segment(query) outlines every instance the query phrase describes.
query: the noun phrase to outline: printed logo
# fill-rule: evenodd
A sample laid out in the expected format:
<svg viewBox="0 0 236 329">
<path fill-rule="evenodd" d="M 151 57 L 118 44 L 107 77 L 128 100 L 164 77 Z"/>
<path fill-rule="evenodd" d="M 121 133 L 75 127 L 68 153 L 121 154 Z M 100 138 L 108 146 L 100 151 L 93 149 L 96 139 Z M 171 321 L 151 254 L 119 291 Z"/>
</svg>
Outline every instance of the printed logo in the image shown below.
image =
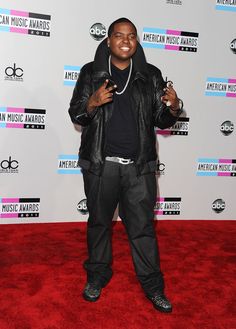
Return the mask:
<svg viewBox="0 0 236 329">
<path fill-rule="evenodd" d="M 29 217 L 27 218 L 34 217 L 39 217 L 40 205 L 40 199 L 38 198 L 0 198 L 0 218 L 12 218 Z"/>
<path fill-rule="evenodd" d="M 232 133 L 234 129 L 234 125 L 231 121 L 227 120 L 228 121 L 224 121 L 221 125 L 220 130 L 223 134 L 223 135 L 227 136 L 231 134 Z"/>
<path fill-rule="evenodd" d="M 236 39 L 235 39 L 231 42 L 230 47 L 230 48 L 235 55 L 236 53 Z"/>
<path fill-rule="evenodd" d="M 209 77 L 208 79 L 207 77 L 205 95 L 208 96 L 215 96 L 232 97 L 236 97 L 236 79 L 234 78 L 227 79 L 225 78 L 217 78 Z"/>
<path fill-rule="evenodd" d="M 14 173 L 18 173 L 19 162 L 11 157 L 10 155 L 8 159 L 6 159 L 0 160 L 0 174 L 3 173 L 13 174 Z"/>
<path fill-rule="evenodd" d="M 236 0 L 216 0 L 216 7 L 215 5 L 216 10 L 232 11 L 236 11 Z"/>
<path fill-rule="evenodd" d="M 106 30 L 105 26 L 101 23 L 96 23 L 92 25 L 89 32 L 90 32 L 91 37 L 97 41 L 101 41 L 106 35 Z"/>
<path fill-rule="evenodd" d="M 212 210 L 213 210 L 217 213 L 221 213 L 225 208 L 226 207 L 225 202 L 224 200 L 220 199 L 216 199 L 212 204 Z"/>
<path fill-rule="evenodd" d="M 156 200 L 156 204 L 154 210 L 155 215 L 180 215 L 181 205 L 181 198 L 179 197 L 158 197 Z"/>
<path fill-rule="evenodd" d="M 236 159 L 220 159 L 204 158 L 200 158 L 199 160 L 198 158 L 197 172 L 197 176 L 235 176 L 236 178 Z"/>
<path fill-rule="evenodd" d="M 182 5 L 182 0 L 166 0 L 166 3 L 172 5 Z"/>
<path fill-rule="evenodd" d="M 156 134 L 163 135 L 180 135 L 184 136 L 188 135 L 189 129 L 189 118 L 185 117 L 180 117 L 175 124 L 171 127 L 166 129 L 162 129 L 156 128 Z"/>
<path fill-rule="evenodd" d="M 32 35 L 50 37 L 50 30 L 51 16 L 42 14 L 28 12 L 16 10 L 12 10 L 4 9 L 0 8 L 0 31 L 19 33 L 24 34 L 28 34 Z"/>
<path fill-rule="evenodd" d="M 17 67 L 15 62 L 13 65 L 14 66 L 10 66 L 6 67 L 5 72 L 5 80 L 12 81 L 18 81 L 23 82 L 23 69 L 21 67 Z"/>
<path fill-rule="evenodd" d="M 166 0 L 167 5 L 168 4 L 177 5 L 182 5 L 182 0 Z"/>
<path fill-rule="evenodd" d="M 166 174 L 165 173 L 165 164 L 160 162 L 158 159 L 156 173 L 158 176 Z"/>
<path fill-rule="evenodd" d="M 60 174 L 81 174 L 81 169 L 78 164 L 78 155 L 59 155 L 58 158 L 58 166 L 57 173 Z"/>
<path fill-rule="evenodd" d="M 33 129 L 45 129 L 45 119 L 46 111 L 41 109 L 18 108 L 8 107 L 0 107 L 0 128 L 12 128 Z"/>
<path fill-rule="evenodd" d="M 82 199 L 78 204 L 77 206 L 77 210 L 83 215 L 84 215 L 88 214 L 87 203 L 87 199 Z"/>
<path fill-rule="evenodd" d="M 197 52 L 198 44 L 198 38 L 199 34 L 194 32 L 189 32 L 166 29 L 154 28 L 147 28 L 149 27 L 143 29 L 142 40 L 142 46 L 146 48 L 156 48 L 168 50 L 182 51 L 193 52 Z"/>
<path fill-rule="evenodd" d="M 75 86 L 77 79 L 78 79 L 81 67 L 79 66 L 73 66 L 65 65 L 64 68 L 64 85 L 67 86 Z"/>
</svg>

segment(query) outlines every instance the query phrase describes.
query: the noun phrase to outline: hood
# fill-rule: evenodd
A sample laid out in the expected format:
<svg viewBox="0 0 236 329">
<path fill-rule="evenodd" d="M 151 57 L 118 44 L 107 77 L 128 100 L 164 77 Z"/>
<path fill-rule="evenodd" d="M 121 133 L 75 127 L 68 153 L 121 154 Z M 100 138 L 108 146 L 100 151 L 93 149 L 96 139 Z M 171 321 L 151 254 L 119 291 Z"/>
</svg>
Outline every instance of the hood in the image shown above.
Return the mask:
<svg viewBox="0 0 236 329">
<path fill-rule="evenodd" d="M 107 45 L 107 38 L 105 38 L 98 46 L 95 54 L 93 66 L 95 72 L 103 71 L 108 72 L 108 59 L 110 54 L 110 50 L 108 46 Z M 137 45 L 137 49 L 135 53 L 132 58 L 133 60 L 133 68 L 135 73 L 139 73 L 142 75 L 146 76 L 147 74 L 147 64 L 144 52 L 142 47 L 138 41 Z"/>
</svg>

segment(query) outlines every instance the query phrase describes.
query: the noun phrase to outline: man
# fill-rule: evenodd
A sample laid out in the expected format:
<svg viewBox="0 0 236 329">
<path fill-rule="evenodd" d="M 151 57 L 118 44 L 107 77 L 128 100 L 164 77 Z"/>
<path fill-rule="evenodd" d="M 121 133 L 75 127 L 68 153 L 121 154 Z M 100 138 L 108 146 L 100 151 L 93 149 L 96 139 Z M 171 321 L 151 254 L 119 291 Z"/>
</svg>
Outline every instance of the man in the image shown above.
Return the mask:
<svg viewBox="0 0 236 329">
<path fill-rule="evenodd" d="M 83 170 L 84 185 L 89 213 L 87 230 L 88 258 L 84 264 L 87 274 L 87 281 L 83 294 L 84 299 L 95 302 L 100 296 L 102 290 L 112 277 L 111 227 L 113 215 L 118 204 L 120 216 L 126 228 L 131 248 L 132 256 L 137 277 L 148 299 L 152 301 L 155 308 L 163 312 L 172 312 L 171 304 L 164 294 L 164 282 L 159 263 L 159 254 L 153 222 L 156 197 L 156 184 L 155 173 L 157 156 L 154 126 L 164 129 L 171 126 L 176 122 L 181 110 L 182 105 L 171 85 L 167 87 L 158 68 L 146 62 L 143 50 L 137 39 L 137 30 L 133 23 L 126 18 L 120 18 L 111 24 L 108 31 L 108 37 L 98 46 L 94 61 L 85 65 L 81 70 L 70 104 L 69 113 L 73 123 L 79 124 L 83 127 L 79 155 L 79 163 Z"/>
</svg>

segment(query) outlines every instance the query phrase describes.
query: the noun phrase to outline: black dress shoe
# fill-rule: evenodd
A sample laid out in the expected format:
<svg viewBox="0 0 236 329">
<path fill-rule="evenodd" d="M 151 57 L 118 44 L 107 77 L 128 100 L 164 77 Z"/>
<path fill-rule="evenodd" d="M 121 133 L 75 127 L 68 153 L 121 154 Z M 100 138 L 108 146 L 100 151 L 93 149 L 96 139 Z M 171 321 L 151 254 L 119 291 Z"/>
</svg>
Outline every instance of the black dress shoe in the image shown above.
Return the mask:
<svg viewBox="0 0 236 329">
<path fill-rule="evenodd" d="M 172 306 L 170 302 L 165 296 L 164 294 L 160 294 L 152 296 L 147 296 L 147 297 L 153 304 L 154 308 L 155 308 L 161 312 L 168 313 L 172 312 Z"/>
<path fill-rule="evenodd" d="M 101 285 L 99 283 L 95 283 L 91 282 L 92 283 L 87 282 L 83 292 L 83 296 L 85 300 L 93 302 L 97 301 L 99 299 L 102 289 Z"/>
</svg>

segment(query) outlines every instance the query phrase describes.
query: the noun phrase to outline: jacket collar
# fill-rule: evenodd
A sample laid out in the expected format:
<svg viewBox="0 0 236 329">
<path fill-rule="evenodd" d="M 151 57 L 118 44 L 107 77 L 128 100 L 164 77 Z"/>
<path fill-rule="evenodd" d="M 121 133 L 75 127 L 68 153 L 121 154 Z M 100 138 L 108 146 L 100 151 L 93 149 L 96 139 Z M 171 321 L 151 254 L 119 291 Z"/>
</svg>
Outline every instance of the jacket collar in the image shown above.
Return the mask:
<svg viewBox="0 0 236 329">
<path fill-rule="evenodd" d="M 108 78 L 109 78 L 108 61 L 109 56 L 110 54 L 110 50 L 108 46 L 107 45 L 107 39 L 106 37 L 98 46 L 95 55 L 93 65 L 93 72 L 94 79 L 99 79 L 103 77 Z M 134 79 L 139 78 L 146 80 L 148 76 L 147 63 L 146 61 L 144 52 L 142 47 L 138 41 L 137 45 L 137 49 L 135 53 L 132 58 L 133 60 Z"/>
</svg>

